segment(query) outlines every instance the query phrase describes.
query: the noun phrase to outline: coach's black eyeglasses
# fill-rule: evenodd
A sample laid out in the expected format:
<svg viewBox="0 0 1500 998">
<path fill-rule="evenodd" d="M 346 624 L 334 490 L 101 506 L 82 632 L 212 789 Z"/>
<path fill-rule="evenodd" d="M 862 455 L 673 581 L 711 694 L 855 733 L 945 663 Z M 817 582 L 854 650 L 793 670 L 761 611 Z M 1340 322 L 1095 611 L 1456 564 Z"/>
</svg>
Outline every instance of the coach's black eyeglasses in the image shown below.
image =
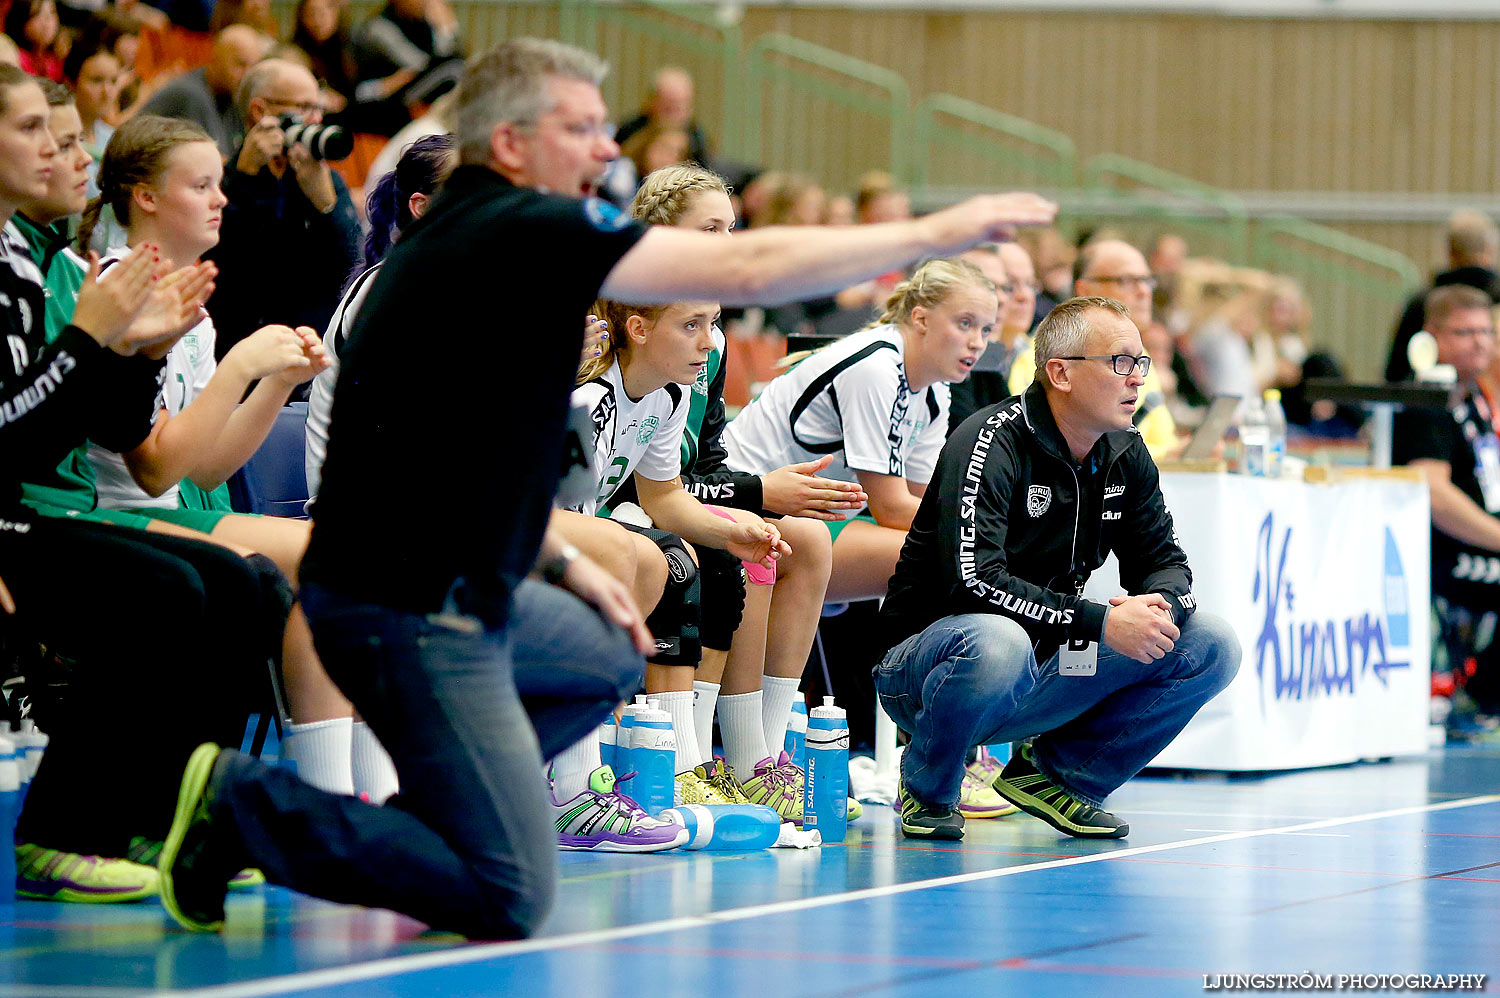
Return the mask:
<svg viewBox="0 0 1500 998">
<path fill-rule="evenodd" d="M 1110 355 L 1093 355 L 1058 357 L 1064 360 L 1097 360 L 1111 362 L 1114 372 L 1118 375 L 1124 377 L 1128 376 L 1137 369 L 1143 378 L 1147 376 L 1151 365 L 1151 358 L 1146 355 L 1137 356 L 1126 354 L 1114 354 Z"/>
</svg>

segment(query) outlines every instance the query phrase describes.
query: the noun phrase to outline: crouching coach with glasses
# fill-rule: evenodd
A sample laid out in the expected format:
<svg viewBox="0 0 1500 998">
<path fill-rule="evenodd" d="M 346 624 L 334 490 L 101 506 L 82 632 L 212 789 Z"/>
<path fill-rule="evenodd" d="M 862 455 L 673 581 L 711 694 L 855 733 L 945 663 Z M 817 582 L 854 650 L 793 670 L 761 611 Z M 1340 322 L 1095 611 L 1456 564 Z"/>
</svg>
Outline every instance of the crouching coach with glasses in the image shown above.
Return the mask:
<svg viewBox="0 0 1500 998">
<path fill-rule="evenodd" d="M 1150 364 L 1127 307 L 1111 299 L 1084 296 L 1061 303 L 1040 325 L 1035 337 L 1036 380 L 1024 393 L 978 411 L 957 428 L 944 447 L 895 571 L 881 616 L 891 648 L 874 675 L 885 711 L 912 737 L 901 763 L 902 832 L 908 837 L 961 839 L 964 820 L 956 810 L 967 751 L 974 745 L 1028 739 L 995 781 L 994 790 L 1018 807 L 1072 836 L 1115 838 L 1126 836 L 1129 826 L 1102 808 L 1106 797 L 1147 765 L 1236 674 L 1241 655 L 1239 640 L 1226 621 L 1196 610 L 1188 564 L 1161 494 L 1157 469 L 1131 419 Z M 1087 580 L 1113 550 L 1127 592 L 1102 605 L 1081 596 Z"/>
</svg>

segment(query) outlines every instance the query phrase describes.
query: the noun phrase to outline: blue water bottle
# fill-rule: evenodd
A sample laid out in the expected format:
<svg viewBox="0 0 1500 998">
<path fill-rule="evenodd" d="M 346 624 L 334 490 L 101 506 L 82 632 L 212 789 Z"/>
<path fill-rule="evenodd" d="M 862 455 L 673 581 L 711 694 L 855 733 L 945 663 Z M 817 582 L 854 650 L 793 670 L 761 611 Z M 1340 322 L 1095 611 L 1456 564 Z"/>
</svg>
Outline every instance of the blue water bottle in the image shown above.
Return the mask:
<svg viewBox="0 0 1500 998">
<path fill-rule="evenodd" d="M 824 842 L 839 842 L 844 840 L 847 828 L 848 772 L 849 735 L 846 712 L 835 705 L 833 697 L 825 697 L 823 705 L 813 709 L 809 717 L 806 741 L 807 767 L 806 772 L 803 828 L 818 830 Z"/>
<path fill-rule="evenodd" d="M 613 713 L 607 715 L 597 732 L 599 743 L 601 764 L 610 767 L 618 777 L 618 769 L 615 764 L 618 729 Z"/>
<path fill-rule="evenodd" d="M 629 794 L 652 817 L 672 807 L 674 801 L 676 742 L 671 716 L 667 711 L 660 709 L 653 702 L 644 708 L 638 708 L 634 716 L 629 754 L 630 767 L 635 773 Z"/>
<path fill-rule="evenodd" d="M 682 848 L 689 850 L 732 851 L 758 850 L 774 846 L 779 839 L 781 819 L 775 811 L 763 805 L 690 805 L 680 805 L 664 813 L 661 817 L 683 825 L 689 830 L 689 838 Z"/>
<path fill-rule="evenodd" d="M 999 742 L 982 746 L 988 756 L 1003 765 L 1010 760 L 1012 752 L 1011 743 L 1007 742 Z"/>
<path fill-rule="evenodd" d="M 783 747 L 787 755 L 796 766 L 805 772 L 807 763 L 806 748 L 806 735 L 808 727 L 808 719 L 805 695 L 799 690 L 795 695 Z"/>
<path fill-rule="evenodd" d="M 618 781 L 620 777 L 631 772 L 629 753 L 635 716 L 639 711 L 647 708 L 647 698 L 645 694 L 640 694 L 635 697 L 635 702 L 627 705 L 622 709 L 616 736 L 616 747 L 611 765 L 617 779 L 616 789 L 621 793 L 633 796 L 633 780 Z"/>
<path fill-rule="evenodd" d="M 17 874 L 13 844 L 20 808 L 20 766 L 16 743 L 8 737 L 0 737 L 0 904 L 10 905 L 14 903 L 15 895 L 14 887 Z"/>
<path fill-rule="evenodd" d="M 37 771 L 50 737 L 37 729 L 34 721 L 27 719 L 20 722 L 19 730 L 12 732 L 8 739 L 14 743 L 16 760 L 19 766 L 20 780 L 20 794 L 17 814 L 27 795 L 31 782 Z"/>
</svg>

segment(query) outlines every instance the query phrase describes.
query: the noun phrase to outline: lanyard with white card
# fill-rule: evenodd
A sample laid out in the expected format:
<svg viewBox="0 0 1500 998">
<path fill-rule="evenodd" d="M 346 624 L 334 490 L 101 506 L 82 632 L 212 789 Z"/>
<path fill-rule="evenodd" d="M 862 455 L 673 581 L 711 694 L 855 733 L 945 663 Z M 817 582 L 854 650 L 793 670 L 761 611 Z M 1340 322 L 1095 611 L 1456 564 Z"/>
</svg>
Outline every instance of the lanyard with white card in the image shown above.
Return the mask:
<svg viewBox="0 0 1500 998">
<path fill-rule="evenodd" d="M 1475 439 L 1472 444 L 1476 457 L 1475 473 L 1481 489 L 1486 511 L 1492 513 L 1500 513 L 1500 442 L 1494 433 L 1487 433 Z"/>
<path fill-rule="evenodd" d="M 1068 640 L 1058 651 L 1058 675 L 1065 677 L 1090 677 L 1096 675 L 1099 649 L 1098 642 L 1083 638 L 1076 638 Z"/>
</svg>

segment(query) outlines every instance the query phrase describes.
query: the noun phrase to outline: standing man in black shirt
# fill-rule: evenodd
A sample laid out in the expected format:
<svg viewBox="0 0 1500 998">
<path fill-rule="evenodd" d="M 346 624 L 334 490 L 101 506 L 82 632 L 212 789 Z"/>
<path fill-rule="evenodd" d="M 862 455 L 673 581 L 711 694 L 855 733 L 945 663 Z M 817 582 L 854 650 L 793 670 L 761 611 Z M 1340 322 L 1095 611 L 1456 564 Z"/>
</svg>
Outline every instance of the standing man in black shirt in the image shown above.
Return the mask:
<svg viewBox="0 0 1500 998">
<path fill-rule="evenodd" d="M 1447 411 L 1410 409 L 1399 413 L 1394 428 L 1392 462 L 1423 470 L 1431 493 L 1431 586 L 1445 642 L 1456 659 L 1451 663 L 1459 673 L 1471 655 L 1476 667 L 1465 688 L 1480 716 L 1461 710 L 1450 716 L 1450 730 L 1482 731 L 1495 725 L 1485 719 L 1500 713 L 1500 643 L 1482 636 L 1494 633 L 1496 613 L 1500 608 L 1500 444 L 1496 435 L 1494 404 L 1478 382 L 1496 347 L 1488 292 L 1462 284 L 1449 284 L 1430 291 L 1424 302 L 1425 328 L 1438 342 L 1438 363 L 1453 365 L 1457 376 Z"/>
<path fill-rule="evenodd" d="M 976 412 L 949 437 L 913 523 L 881 612 L 892 648 L 874 673 L 883 708 L 913 737 L 901 763 L 902 830 L 907 837 L 961 839 L 965 820 L 956 810 L 966 753 L 972 745 L 1028 739 L 993 784 L 999 795 L 1069 836 L 1122 838 L 1129 826 L 1101 808 L 1104 799 L 1148 764 L 1235 675 L 1241 655 L 1239 640 L 1226 622 L 1196 610 L 1188 565 L 1160 491 L 1156 466 L 1131 419 L 1150 364 L 1127 308 L 1111 298 L 1074 298 L 1052 309 L 1035 334 L 1036 381 L 1023 394 Z M 1084 584 L 1113 550 L 1126 592 L 1103 605 L 1083 598 Z"/>
<path fill-rule="evenodd" d="M 1030 193 L 981 197 L 923 219 L 857 229 L 766 229 L 729 240 L 692 230 L 641 226 L 588 194 L 619 147 L 609 138 L 598 57 L 560 43 L 522 38 L 505 43 L 470 64 L 455 101 L 461 162 L 427 214 L 406 229 L 369 293 L 344 351 L 313 538 L 302 564 L 303 601 L 324 665 L 391 753 L 403 790 L 385 808 L 320 793 L 287 773 L 217 746 L 203 745 L 188 766 L 173 831 L 162 852 L 163 900 L 179 923 L 208 931 L 221 925 L 225 884 L 234 871 L 253 864 L 275 882 L 331 900 L 394 908 L 438 927 L 483 937 L 517 937 L 533 932 L 553 902 L 556 844 L 541 763 L 596 725 L 644 671 L 639 649 L 649 640 L 626 588 L 546 530 L 563 460 L 564 430 L 587 311 L 598 296 L 644 304 L 693 299 L 757 305 L 824 294 L 923 256 L 956 252 L 1011 225 L 1046 223 L 1056 206 Z M 515 691 L 511 651 L 512 592 L 532 570 L 558 585 L 549 615 L 597 631 L 599 683 L 553 693 L 548 725 L 533 727 Z M 420 488 L 437 495 L 461 474 L 467 485 L 461 515 L 432 515 L 410 530 L 391 532 L 386 498 Z M 414 403 L 412 382 L 433 387 Z"/>
</svg>

